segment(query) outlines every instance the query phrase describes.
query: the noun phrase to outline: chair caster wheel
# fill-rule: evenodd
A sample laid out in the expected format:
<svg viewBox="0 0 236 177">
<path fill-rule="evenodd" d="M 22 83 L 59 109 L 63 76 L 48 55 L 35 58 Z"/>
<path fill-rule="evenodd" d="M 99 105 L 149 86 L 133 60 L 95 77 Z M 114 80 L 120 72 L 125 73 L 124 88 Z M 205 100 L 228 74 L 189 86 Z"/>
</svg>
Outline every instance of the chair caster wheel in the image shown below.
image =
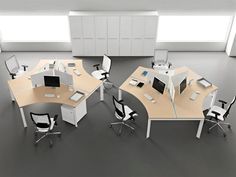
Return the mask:
<svg viewBox="0 0 236 177">
<path fill-rule="evenodd" d="M 208 129 L 207 131 L 208 135 L 210 132 Z"/>
<path fill-rule="evenodd" d="M 226 134 L 224 132 L 223 136 L 226 137 Z"/>
<path fill-rule="evenodd" d="M 109 125 L 109 128 L 112 128 L 112 125 Z"/>
<path fill-rule="evenodd" d="M 231 129 L 231 125 L 228 125 L 228 129 Z"/>
<path fill-rule="evenodd" d="M 38 145 L 38 143 L 34 143 L 34 146 L 37 147 Z"/>
<path fill-rule="evenodd" d="M 58 137 L 61 138 L 62 134 L 58 134 Z"/>
</svg>

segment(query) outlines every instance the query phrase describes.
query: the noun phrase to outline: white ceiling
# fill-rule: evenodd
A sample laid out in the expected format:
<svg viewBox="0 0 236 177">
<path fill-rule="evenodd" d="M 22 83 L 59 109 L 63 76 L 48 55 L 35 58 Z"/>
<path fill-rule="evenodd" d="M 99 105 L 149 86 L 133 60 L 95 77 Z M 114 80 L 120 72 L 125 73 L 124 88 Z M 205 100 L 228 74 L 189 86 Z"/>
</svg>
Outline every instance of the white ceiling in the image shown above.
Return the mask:
<svg viewBox="0 0 236 177">
<path fill-rule="evenodd" d="M 232 12 L 236 12 L 236 0 L 0 0 L 0 13 L 45 13 L 49 14 L 60 13 L 67 13 L 71 10 L 156 10 L 162 12 L 166 12 L 170 13 L 179 11 L 188 13 L 195 12 L 204 13 L 213 12 L 217 13 Z"/>
</svg>

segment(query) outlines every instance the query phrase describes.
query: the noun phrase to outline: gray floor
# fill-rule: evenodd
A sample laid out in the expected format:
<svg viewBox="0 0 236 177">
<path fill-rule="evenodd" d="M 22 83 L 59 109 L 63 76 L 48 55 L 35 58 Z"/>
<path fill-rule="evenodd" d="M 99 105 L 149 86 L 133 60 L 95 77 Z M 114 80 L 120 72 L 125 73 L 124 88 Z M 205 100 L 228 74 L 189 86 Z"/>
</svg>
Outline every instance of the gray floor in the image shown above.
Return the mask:
<svg viewBox="0 0 236 177">
<path fill-rule="evenodd" d="M 41 176 L 72 177 L 76 176 L 91 177 L 109 177 L 113 176 L 122 177 L 209 177 L 219 177 L 223 176 L 232 177 L 236 176 L 236 171 L 235 167 L 236 161 L 236 106 L 234 106 L 231 113 L 228 122 L 232 123 L 232 131 L 227 130 L 227 136 L 225 139 L 216 128 L 211 134 L 207 134 L 207 128 L 211 125 L 205 123 L 200 141 L 195 138 L 198 122 L 153 122 L 151 132 L 151 139 L 147 140 L 145 138 L 147 119 L 147 114 L 144 107 L 136 98 L 131 95 L 124 93 L 123 97 L 126 103 L 139 113 L 136 123 L 136 132 L 132 135 L 129 130 L 125 129 L 122 136 L 117 136 L 108 126 L 109 122 L 114 121 L 113 110 L 111 95 L 117 95 L 117 89 L 112 89 L 106 92 L 104 102 L 99 102 L 99 92 L 95 92 L 89 99 L 87 105 L 88 109 L 88 113 L 79 124 L 77 129 L 66 122 L 62 122 L 60 116 L 58 129 L 63 133 L 62 139 L 55 138 L 53 148 L 49 148 L 48 141 L 43 141 L 36 148 L 33 144 L 34 139 L 33 134 L 34 129 L 29 117 L 29 112 L 48 112 L 52 114 L 60 113 L 60 105 L 46 104 L 41 104 L 29 106 L 24 109 L 29 126 L 25 131 L 22 124 L 19 111 L 17 105 L 11 102 L 8 90 L 7 83 L 9 77 L 4 65 L 4 60 L 14 53 L 1 53 L 0 58 L 0 159 L 0 177 L 33 177 Z M 236 59 L 227 57 L 225 53 L 217 52 L 188 52 L 173 52 L 168 56 L 175 67 L 186 65 L 205 77 L 219 87 L 217 99 L 221 98 L 230 101 L 236 93 Z M 113 58 L 111 74 L 111 80 L 118 86 L 133 72 L 136 67 L 140 65 L 150 67 L 150 58 Z M 58 53 L 34 52 L 21 52 L 15 53 L 21 62 L 27 64 L 32 68 L 40 59 L 47 58 L 72 58 L 71 53 L 57 52 Z M 101 61 L 101 58 L 84 58 L 84 66 L 89 73 L 93 70 L 92 65 Z"/>
</svg>

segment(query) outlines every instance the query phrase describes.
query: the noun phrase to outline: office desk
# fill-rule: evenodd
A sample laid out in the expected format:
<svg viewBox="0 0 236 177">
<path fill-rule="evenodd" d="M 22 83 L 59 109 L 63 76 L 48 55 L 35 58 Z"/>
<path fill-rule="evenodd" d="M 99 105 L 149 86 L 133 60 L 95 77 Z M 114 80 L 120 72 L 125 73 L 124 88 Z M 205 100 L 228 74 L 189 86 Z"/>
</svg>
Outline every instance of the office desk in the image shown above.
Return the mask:
<svg viewBox="0 0 236 177">
<path fill-rule="evenodd" d="M 34 88 L 32 87 L 32 83 L 30 79 L 30 76 L 40 71 L 45 65 L 54 61 L 55 60 L 40 60 L 36 67 L 22 76 L 16 79 L 8 81 L 10 92 L 11 92 L 12 100 L 16 101 L 20 109 L 22 119 L 24 127 L 27 127 L 27 125 L 23 109 L 23 107 L 33 104 L 40 103 L 55 103 L 67 105 L 73 107 L 77 107 L 81 102 L 86 100 L 92 93 L 100 87 L 100 100 L 104 100 L 103 87 L 103 82 L 96 79 L 86 72 L 83 67 L 82 60 L 57 60 L 67 66 L 67 63 L 75 63 L 75 67 L 67 67 L 67 72 L 73 76 L 74 85 L 72 90 L 66 85 L 61 84 L 60 88 L 54 88 L 46 87 L 42 86 Z M 75 102 L 68 98 L 77 90 L 82 92 L 86 95 L 77 102 Z M 45 93 L 52 93 L 56 95 L 56 97 L 44 97 Z M 74 73 L 73 69 L 77 69 L 82 75 L 78 76 Z M 74 125 L 77 126 L 77 124 Z"/>
<path fill-rule="evenodd" d="M 122 99 L 122 91 L 125 91 L 133 95 L 139 99 L 142 103 L 146 109 L 148 114 L 148 122 L 147 127 L 146 138 L 150 138 L 151 122 L 154 121 L 191 121 L 196 120 L 194 121 L 199 121 L 199 124 L 196 136 L 198 138 L 200 138 L 201 133 L 205 117 L 203 113 L 203 105 L 206 99 L 208 100 L 210 99 L 210 105 L 211 107 L 214 103 L 217 92 L 217 87 L 213 85 L 213 86 L 206 89 L 199 85 L 199 84 L 195 81 L 201 77 L 190 69 L 186 67 L 183 67 L 175 69 L 176 74 L 184 71 L 188 71 L 188 75 L 187 80 L 193 79 L 190 86 L 187 87 L 181 95 L 176 90 L 174 102 L 173 103 L 166 88 L 163 95 L 159 93 L 154 89 L 153 89 L 151 84 L 149 83 L 148 78 L 142 75 L 142 71 L 156 72 L 152 69 L 139 66 L 124 83 L 120 86 L 118 95 L 118 99 Z M 131 79 L 136 79 L 140 81 L 145 83 L 142 88 L 135 87 L 130 85 L 129 83 Z M 198 95 L 197 99 L 193 101 L 189 99 L 193 91 L 200 91 L 200 95 Z M 144 95 L 145 93 L 149 94 L 157 102 L 155 103 L 148 100 Z"/>
</svg>

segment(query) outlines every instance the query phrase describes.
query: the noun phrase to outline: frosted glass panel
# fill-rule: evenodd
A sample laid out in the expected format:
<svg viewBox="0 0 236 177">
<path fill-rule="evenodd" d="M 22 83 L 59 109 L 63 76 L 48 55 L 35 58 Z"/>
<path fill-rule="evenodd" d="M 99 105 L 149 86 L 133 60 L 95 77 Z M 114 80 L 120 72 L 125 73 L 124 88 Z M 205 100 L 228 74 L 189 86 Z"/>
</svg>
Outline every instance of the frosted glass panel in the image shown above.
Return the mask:
<svg viewBox="0 0 236 177">
<path fill-rule="evenodd" d="M 157 41 L 167 41 L 196 42 L 225 42 L 229 31 L 229 27 L 233 18 L 230 16 L 160 16 L 159 19 Z"/>
<path fill-rule="evenodd" d="M 0 16 L 0 30 L 2 38 L 2 41 L 9 42 L 69 42 L 70 40 L 69 25 L 67 16 Z"/>
</svg>

